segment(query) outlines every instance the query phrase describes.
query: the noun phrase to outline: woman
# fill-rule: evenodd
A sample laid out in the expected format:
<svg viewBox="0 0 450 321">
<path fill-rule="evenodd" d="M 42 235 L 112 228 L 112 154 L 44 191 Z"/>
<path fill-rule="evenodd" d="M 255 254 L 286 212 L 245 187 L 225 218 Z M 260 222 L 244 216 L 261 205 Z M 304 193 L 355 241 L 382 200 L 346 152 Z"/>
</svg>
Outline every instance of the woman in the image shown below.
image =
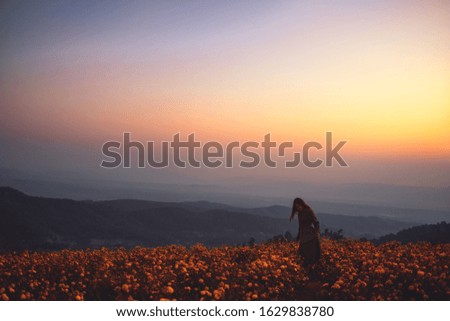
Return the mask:
<svg viewBox="0 0 450 321">
<path fill-rule="evenodd" d="M 320 259 L 321 252 L 320 245 L 320 224 L 312 208 L 308 205 L 300 198 L 295 198 L 293 203 L 290 221 L 293 221 L 295 214 L 298 213 L 299 226 L 297 240 L 299 243 L 299 254 L 303 259 L 303 263 L 307 271 L 309 272 L 309 268 Z"/>
</svg>

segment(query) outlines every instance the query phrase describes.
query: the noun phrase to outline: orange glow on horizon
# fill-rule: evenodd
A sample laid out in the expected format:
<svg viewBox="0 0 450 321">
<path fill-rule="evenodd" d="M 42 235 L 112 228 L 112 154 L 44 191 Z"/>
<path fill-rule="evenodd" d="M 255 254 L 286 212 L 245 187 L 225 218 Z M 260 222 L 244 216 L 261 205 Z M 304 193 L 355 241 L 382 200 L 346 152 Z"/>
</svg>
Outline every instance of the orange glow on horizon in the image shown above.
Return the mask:
<svg viewBox="0 0 450 321">
<path fill-rule="evenodd" d="M 191 35 L 193 39 L 174 43 L 161 36 L 161 46 L 167 46 L 166 51 L 157 50 L 138 37 L 132 51 L 114 47 L 116 43 L 107 39 L 98 43 L 89 38 L 61 47 L 50 48 L 38 53 L 29 61 L 5 72 L 2 93 L 7 104 L 3 113 L 9 118 L 3 126 L 18 136 L 88 145 L 119 137 L 123 131 L 131 132 L 137 141 L 170 139 L 178 131 L 185 137 L 194 131 L 200 141 L 215 140 L 221 142 L 259 140 L 269 131 L 277 141 L 293 141 L 296 145 L 312 140 L 323 141 L 326 131 L 332 131 L 337 140 L 347 140 L 346 153 L 384 157 L 394 154 L 446 157 L 450 156 L 450 63 L 448 56 L 450 10 L 447 4 L 436 2 L 428 6 L 418 2 L 407 6 L 397 4 L 380 12 L 353 8 L 336 13 L 333 8 L 319 10 L 304 18 L 310 25 L 296 17 L 306 10 L 292 3 L 289 11 L 275 12 L 269 28 L 265 22 L 241 34 L 226 34 L 222 43 L 212 36 L 199 43 L 197 34 Z"/>
</svg>

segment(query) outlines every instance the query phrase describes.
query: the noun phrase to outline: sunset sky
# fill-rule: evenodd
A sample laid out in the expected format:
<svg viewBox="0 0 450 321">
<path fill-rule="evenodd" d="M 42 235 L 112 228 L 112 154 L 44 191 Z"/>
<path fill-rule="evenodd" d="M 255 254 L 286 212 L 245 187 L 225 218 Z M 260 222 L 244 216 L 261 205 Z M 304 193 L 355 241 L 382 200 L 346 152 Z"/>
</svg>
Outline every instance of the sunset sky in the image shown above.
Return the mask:
<svg viewBox="0 0 450 321">
<path fill-rule="evenodd" d="M 278 174 L 284 177 L 333 182 L 369 182 L 412 185 L 450 186 L 450 1 L 118 1 L 114 2 L 72 1 L 5 1 L 0 6 L 0 144 L 0 167 L 42 171 L 55 169 L 103 175 L 115 175 L 100 168 L 101 146 L 107 140 L 120 140 L 123 132 L 130 132 L 135 140 L 168 140 L 179 131 L 183 138 L 194 131 L 199 141 L 216 140 L 220 142 L 261 140 L 269 131 L 275 141 L 293 141 L 297 147 L 313 139 L 324 144 L 325 132 L 332 131 L 334 139 L 348 141 L 342 151 L 350 167 Z M 261 169 L 246 174 L 277 176 L 277 172 Z M 183 175 L 184 184 L 191 178 Z M 162 173 L 158 180 L 165 181 Z"/>
</svg>

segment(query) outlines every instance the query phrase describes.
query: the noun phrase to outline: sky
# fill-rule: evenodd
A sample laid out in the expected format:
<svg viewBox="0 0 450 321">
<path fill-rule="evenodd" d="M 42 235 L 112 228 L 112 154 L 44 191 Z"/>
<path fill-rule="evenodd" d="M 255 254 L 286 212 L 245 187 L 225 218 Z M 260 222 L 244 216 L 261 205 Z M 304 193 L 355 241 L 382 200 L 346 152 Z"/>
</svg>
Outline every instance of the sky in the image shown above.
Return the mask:
<svg viewBox="0 0 450 321">
<path fill-rule="evenodd" d="M 349 183 L 356 182 L 427 186 L 450 186 L 450 2 L 444 1 L 44 1 L 3 1 L 0 7 L 0 145 L 0 167 L 45 172 L 51 171 L 74 172 L 86 177 L 118 178 L 154 182 L 203 182 L 225 180 L 231 184 L 243 178 L 254 179 L 263 177 L 326 183 Z M 123 132 L 130 132 L 134 140 L 158 142 L 171 139 L 178 132 L 185 138 L 192 132 L 201 142 L 262 141 L 265 134 L 270 133 L 276 142 L 291 141 L 297 149 L 309 140 L 323 143 L 328 130 L 337 141 L 347 141 L 341 153 L 350 166 L 312 169 L 269 169 L 263 166 L 255 169 L 169 169 L 155 171 L 150 169 L 108 170 L 100 168 L 102 143 L 111 140 L 121 140 Z"/>
</svg>

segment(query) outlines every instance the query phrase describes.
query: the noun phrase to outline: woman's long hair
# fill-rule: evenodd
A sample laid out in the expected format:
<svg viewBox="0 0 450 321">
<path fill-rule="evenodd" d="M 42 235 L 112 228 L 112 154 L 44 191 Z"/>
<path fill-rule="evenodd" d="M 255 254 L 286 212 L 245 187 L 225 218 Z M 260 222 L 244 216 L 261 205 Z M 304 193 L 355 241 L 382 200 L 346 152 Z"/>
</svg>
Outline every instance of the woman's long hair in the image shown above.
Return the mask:
<svg viewBox="0 0 450 321">
<path fill-rule="evenodd" d="M 306 204 L 304 200 L 298 197 L 294 199 L 292 207 L 291 216 L 292 218 L 296 212 L 295 205 L 298 204 L 304 208 L 308 209 L 309 208 L 310 208 L 308 204 Z"/>
</svg>

